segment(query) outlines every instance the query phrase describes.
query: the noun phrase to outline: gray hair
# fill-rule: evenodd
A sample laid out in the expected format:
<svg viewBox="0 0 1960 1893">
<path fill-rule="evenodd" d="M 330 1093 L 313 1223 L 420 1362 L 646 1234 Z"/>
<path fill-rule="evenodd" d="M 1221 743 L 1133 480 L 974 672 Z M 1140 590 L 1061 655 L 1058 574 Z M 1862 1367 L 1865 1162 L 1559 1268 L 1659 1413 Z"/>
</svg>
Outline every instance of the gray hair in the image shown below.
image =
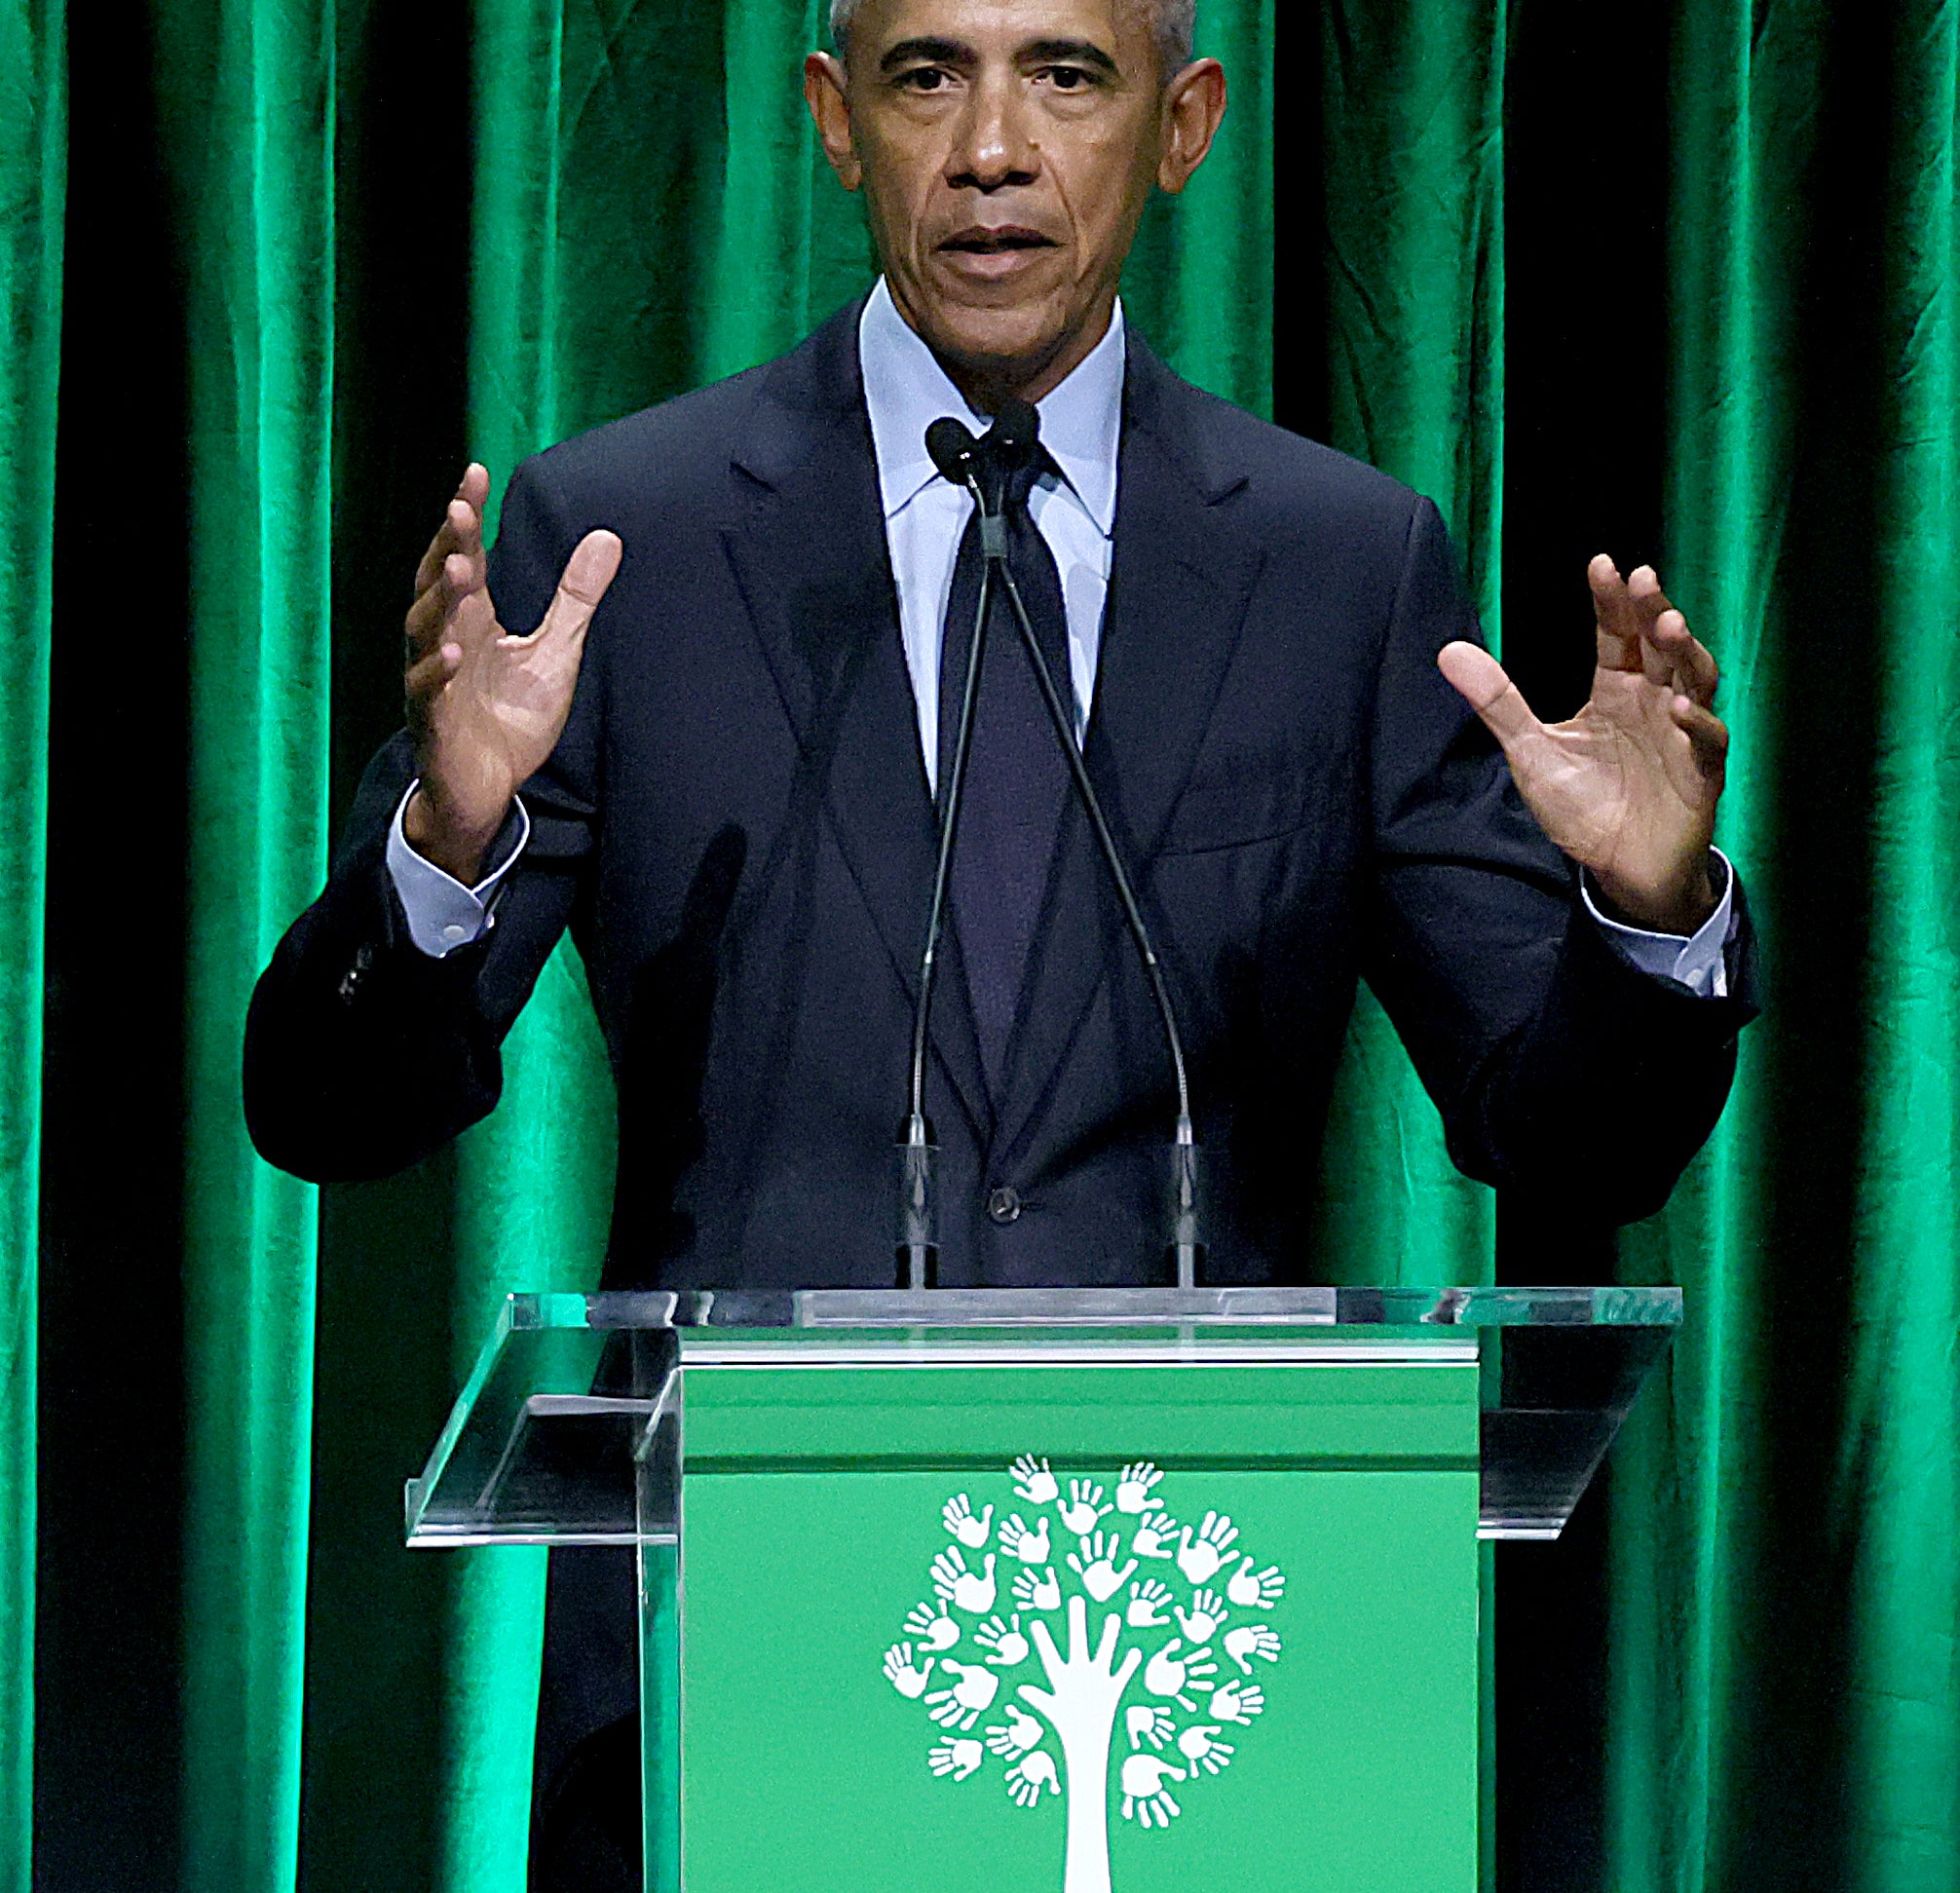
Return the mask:
<svg viewBox="0 0 1960 1893">
<path fill-rule="evenodd" d="M 1166 78 L 1191 60 L 1194 38 L 1196 0 L 1147 0 L 1155 15 L 1155 35 L 1161 71 Z M 863 0 L 830 0 L 830 28 L 833 41 L 841 52 L 846 50 L 850 24 Z"/>
</svg>

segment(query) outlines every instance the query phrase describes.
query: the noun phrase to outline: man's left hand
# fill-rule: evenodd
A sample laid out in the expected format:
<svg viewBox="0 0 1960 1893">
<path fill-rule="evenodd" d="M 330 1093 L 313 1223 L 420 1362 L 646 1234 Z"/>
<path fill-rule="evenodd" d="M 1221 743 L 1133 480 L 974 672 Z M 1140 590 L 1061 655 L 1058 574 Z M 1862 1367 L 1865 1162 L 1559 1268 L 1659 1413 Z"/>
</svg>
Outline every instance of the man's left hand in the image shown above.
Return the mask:
<svg viewBox="0 0 1960 1893">
<path fill-rule="evenodd" d="M 1717 904 L 1709 869 L 1715 812 L 1724 779 L 1728 731 L 1713 709 L 1719 672 L 1715 662 L 1666 597 L 1653 568 L 1640 566 L 1626 580 L 1603 553 L 1588 567 L 1597 625 L 1597 660 L 1590 700 L 1570 721 L 1541 724 L 1493 656 L 1468 641 L 1451 642 L 1439 655 L 1439 667 L 1500 741 L 1523 798 L 1551 840 L 1587 871 L 1615 918 L 1649 930 L 1692 935 Z"/>
</svg>

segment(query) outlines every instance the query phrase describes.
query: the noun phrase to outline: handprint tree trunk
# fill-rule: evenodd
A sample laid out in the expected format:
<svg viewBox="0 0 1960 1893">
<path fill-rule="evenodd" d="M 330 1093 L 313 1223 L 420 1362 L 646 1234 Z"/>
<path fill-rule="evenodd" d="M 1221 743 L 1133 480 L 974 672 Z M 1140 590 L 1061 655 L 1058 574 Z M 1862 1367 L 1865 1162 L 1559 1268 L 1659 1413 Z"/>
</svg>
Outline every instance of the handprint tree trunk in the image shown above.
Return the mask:
<svg viewBox="0 0 1960 1893">
<path fill-rule="evenodd" d="M 1045 1690 L 1024 1684 L 1017 1692 L 1053 1726 L 1062 1749 L 1067 1799 L 1067 1828 L 1064 1893 L 1111 1893 L 1108 1825 L 1108 1774 L 1116 1709 L 1143 1653 L 1134 1647 L 1112 1671 L 1112 1664 L 1122 1627 L 1121 1613 L 1112 1611 L 1106 1619 L 1094 1657 L 1087 1653 L 1086 1601 L 1074 1597 L 1068 1602 L 1068 1657 L 1063 1658 L 1044 1623 L 1033 1624 L 1032 1635 L 1050 1686 Z"/>
</svg>

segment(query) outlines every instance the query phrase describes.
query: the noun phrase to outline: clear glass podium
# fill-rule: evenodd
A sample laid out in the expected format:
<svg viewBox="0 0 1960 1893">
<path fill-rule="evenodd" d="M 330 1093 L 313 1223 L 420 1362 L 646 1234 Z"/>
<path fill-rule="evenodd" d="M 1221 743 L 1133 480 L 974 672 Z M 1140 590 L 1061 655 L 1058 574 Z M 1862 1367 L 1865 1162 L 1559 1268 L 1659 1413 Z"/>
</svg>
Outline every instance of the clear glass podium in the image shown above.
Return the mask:
<svg viewBox="0 0 1960 1893">
<path fill-rule="evenodd" d="M 409 1545 L 634 1545 L 640 1560 L 642 1725 L 648 1893 L 1170 1893 L 1201 1881 L 1238 1893 L 1473 1893 L 1479 1873 L 1479 1538 L 1556 1538 L 1682 1317 L 1676 1289 L 1222 1289 L 513 1295 L 421 1475 L 405 1489 Z"/>
</svg>

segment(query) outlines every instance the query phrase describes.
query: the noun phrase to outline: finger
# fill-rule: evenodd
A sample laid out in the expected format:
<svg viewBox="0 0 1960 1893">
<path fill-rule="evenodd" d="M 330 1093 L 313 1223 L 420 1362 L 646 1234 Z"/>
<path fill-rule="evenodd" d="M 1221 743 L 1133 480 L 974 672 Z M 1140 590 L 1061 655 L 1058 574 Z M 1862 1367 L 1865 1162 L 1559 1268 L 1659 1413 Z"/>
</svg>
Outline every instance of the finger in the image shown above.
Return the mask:
<svg viewBox="0 0 1960 1893">
<path fill-rule="evenodd" d="M 1627 580 L 1628 603 L 1638 629 L 1640 666 L 1647 682 L 1659 686 L 1671 686 L 1674 682 L 1674 663 L 1654 636 L 1655 625 L 1662 614 L 1673 610 L 1661 589 L 1658 577 L 1651 566 L 1641 565 Z"/>
<path fill-rule="evenodd" d="M 1672 699 L 1669 706 L 1672 719 L 1688 737 L 1694 748 L 1698 765 L 1705 773 L 1717 774 L 1723 769 L 1731 737 L 1725 723 L 1710 709 L 1684 694 L 1678 694 Z"/>
<path fill-rule="evenodd" d="M 409 666 L 404 675 L 404 695 L 410 701 L 420 703 L 431 700 L 460 669 L 463 655 L 461 647 L 453 643 L 443 643 Z"/>
<path fill-rule="evenodd" d="M 1543 728 L 1497 660 L 1479 646 L 1460 639 L 1444 647 L 1436 661 L 1445 677 L 1463 697 L 1508 752 L 1518 742 L 1538 734 Z"/>
<path fill-rule="evenodd" d="M 488 496 L 488 473 L 480 464 L 471 462 L 446 511 L 443 524 L 432 540 L 418 567 L 414 588 L 418 594 L 435 582 L 444 559 L 453 551 L 462 550 L 476 558 L 481 556 L 481 514 Z"/>
<path fill-rule="evenodd" d="M 1593 596 L 1596 621 L 1596 661 L 1603 668 L 1630 671 L 1640 667 L 1640 619 L 1617 568 L 1610 556 L 1602 552 L 1588 566 L 1588 585 Z"/>
<path fill-rule="evenodd" d="M 581 635 L 618 572 L 622 558 L 622 543 L 615 533 L 601 529 L 587 533 L 574 549 L 564 569 L 555 595 L 536 635 L 555 639 Z"/>
<path fill-rule="evenodd" d="M 1647 637 L 1669 662 L 1672 685 L 1704 706 L 1713 706 L 1719 681 L 1719 668 L 1712 655 L 1692 634 L 1679 611 L 1671 607 L 1656 617 Z"/>
</svg>

